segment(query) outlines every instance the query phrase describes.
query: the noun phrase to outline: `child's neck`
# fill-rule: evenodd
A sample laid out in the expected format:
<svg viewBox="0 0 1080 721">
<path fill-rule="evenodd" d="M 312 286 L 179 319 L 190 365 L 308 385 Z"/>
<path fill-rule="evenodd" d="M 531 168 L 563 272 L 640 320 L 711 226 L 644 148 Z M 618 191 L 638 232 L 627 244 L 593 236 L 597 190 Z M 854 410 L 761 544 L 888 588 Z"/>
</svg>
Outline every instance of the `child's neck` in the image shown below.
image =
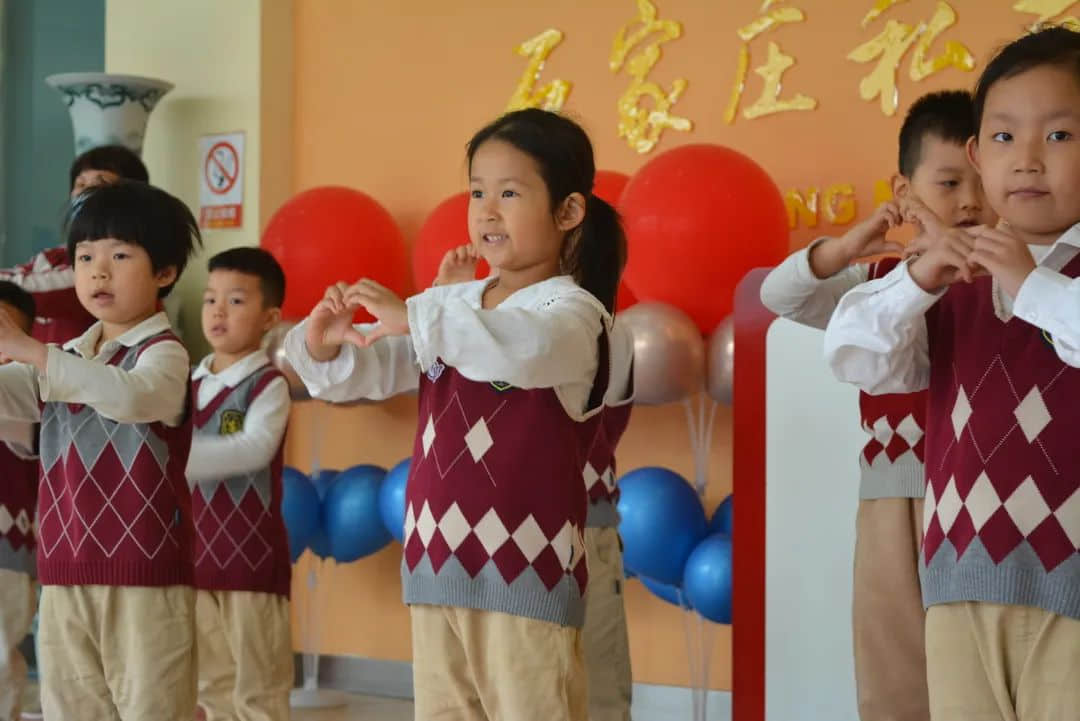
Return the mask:
<svg viewBox="0 0 1080 721">
<path fill-rule="evenodd" d="M 491 308 L 496 306 L 512 294 L 531 285 L 547 280 L 560 274 L 557 262 L 553 263 L 542 264 L 519 270 L 510 270 L 498 268 L 498 275 L 496 279 L 487 289 L 484 295 L 483 308 Z"/>
<path fill-rule="evenodd" d="M 101 320 L 102 330 L 95 353 L 99 352 L 101 347 L 108 342 L 113 341 L 152 317 L 158 312 L 154 310 L 134 320 L 121 323 L 113 323 Z"/>
<path fill-rule="evenodd" d="M 215 375 L 221 373 L 253 353 L 260 349 L 257 346 L 245 348 L 232 353 L 222 352 L 215 349 L 213 354 L 213 358 L 210 365 L 210 371 Z"/>
<path fill-rule="evenodd" d="M 1027 244 L 1032 245 L 1041 245 L 1046 246 L 1054 243 L 1066 232 L 1072 227 L 1071 225 L 1065 228 L 1051 232 L 1041 233 L 1026 232 L 1006 223 L 1003 223 L 1004 229 L 1011 232 L 1017 237 Z"/>
</svg>

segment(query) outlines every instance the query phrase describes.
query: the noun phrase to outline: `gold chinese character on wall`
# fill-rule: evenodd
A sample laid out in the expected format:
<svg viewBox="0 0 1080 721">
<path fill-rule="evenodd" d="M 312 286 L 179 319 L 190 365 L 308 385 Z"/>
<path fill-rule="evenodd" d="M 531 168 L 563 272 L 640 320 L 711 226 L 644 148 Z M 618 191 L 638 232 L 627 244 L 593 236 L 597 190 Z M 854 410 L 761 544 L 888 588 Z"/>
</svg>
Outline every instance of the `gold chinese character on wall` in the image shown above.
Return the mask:
<svg viewBox="0 0 1080 721">
<path fill-rule="evenodd" d="M 522 43 L 515 49 L 515 53 L 529 60 L 518 82 L 507 106 L 507 112 L 527 108 L 540 108 L 551 111 L 559 111 L 563 106 L 573 85 L 569 82 L 561 79 L 555 79 L 537 87 L 545 62 L 553 50 L 562 42 L 563 34 L 555 29 L 548 29 Z"/>
<path fill-rule="evenodd" d="M 1076 0 L 1019 0 L 1011 7 L 1018 12 L 1039 16 L 1032 24 L 1034 28 L 1046 23 L 1057 23 L 1074 30 L 1080 30 L 1080 21 L 1074 16 L 1059 17 L 1072 6 L 1076 4 Z"/>
<path fill-rule="evenodd" d="M 782 79 L 785 72 L 797 62 L 795 58 L 782 52 L 779 43 L 769 40 L 765 62 L 753 70 L 762 78 L 762 90 L 760 95 L 753 103 L 743 110 L 743 116 L 749 119 L 782 112 L 813 110 L 817 105 L 817 100 L 800 92 L 784 99 L 780 98 Z M 735 79 L 729 103 L 724 114 L 724 121 L 729 124 L 734 123 L 745 86 L 751 57 L 750 42 L 764 33 L 775 30 L 787 24 L 804 22 L 805 16 L 802 10 L 774 0 L 765 0 L 760 11 L 762 15 L 737 30 L 737 34 L 743 42 L 739 50 Z M 780 8 L 773 5 L 785 5 Z"/>
<path fill-rule="evenodd" d="M 967 72 L 975 68 L 975 58 L 963 43 L 949 39 L 944 40 L 944 50 L 936 56 L 930 56 L 931 47 L 944 32 L 956 24 L 957 18 L 955 10 L 945 0 L 938 0 L 932 17 L 914 27 L 894 19 L 888 19 L 881 32 L 849 53 L 847 59 L 860 63 L 877 62 L 873 70 L 860 81 L 859 96 L 868 102 L 878 97 L 883 114 L 890 116 L 895 113 L 899 103 L 899 93 L 897 85 L 897 71 L 905 55 L 914 47 L 908 72 L 910 79 L 917 82 L 951 67 Z M 862 21 L 863 28 L 871 25 L 893 6 L 906 0 L 878 0 Z"/>
<path fill-rule="evenodd" d="M 639 153 L 647 153 L 656 146 L 665 130 L 690 131 L 693 123 L 687 118 L 674 115 L 671 110 L 687 87 L 687 79 L 681 78 L 673 79 L 670 91 L 648 78 L 661 56 L 660 46 L 681 37 L 682 25 L 677 21 L 659 18 L 656 6 L 649 0 L 636 0 L 638 16 L 618 30 L 615 36 L 608 66 L 613 73 L 625 69 L 632 81 L 617 102 L 619 136 L 626 140 L 630 148 Z"/>
</svg>

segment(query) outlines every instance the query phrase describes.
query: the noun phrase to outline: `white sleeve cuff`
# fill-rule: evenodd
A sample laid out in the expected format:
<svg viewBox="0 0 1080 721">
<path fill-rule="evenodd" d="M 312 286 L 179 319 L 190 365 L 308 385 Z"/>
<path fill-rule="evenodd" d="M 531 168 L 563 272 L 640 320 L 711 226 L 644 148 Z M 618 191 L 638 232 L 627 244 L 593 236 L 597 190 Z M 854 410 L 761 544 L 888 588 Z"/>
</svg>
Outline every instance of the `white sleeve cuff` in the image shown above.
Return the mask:
<svg viewBox="0 0 1080 721">
<path fill-rule="evenodd" d="M 348 343 L 342 345 L 337 356 L 329 361 L 321 362 L 312 358 L 306 346 L 306 319 L 287 333 L 285 340 L 286 357 L 311 394 L 316 397 L 327 388 L 342 384 L 354 373 L 356 365 L 355 347 Z"/>
<path fill-rule="evenodd" d="M 1053 334 L 1061 331 L 1054 327 L 1054 315 L 1046 310 L 1055 308 L 1057 304 L 1066 299 L 1072 280 L 1066 276 L 1049 268 L 1039 266 L 1032 271 L 1021 286 L 1014 303 L 1014 315 Z"/>
</svg>

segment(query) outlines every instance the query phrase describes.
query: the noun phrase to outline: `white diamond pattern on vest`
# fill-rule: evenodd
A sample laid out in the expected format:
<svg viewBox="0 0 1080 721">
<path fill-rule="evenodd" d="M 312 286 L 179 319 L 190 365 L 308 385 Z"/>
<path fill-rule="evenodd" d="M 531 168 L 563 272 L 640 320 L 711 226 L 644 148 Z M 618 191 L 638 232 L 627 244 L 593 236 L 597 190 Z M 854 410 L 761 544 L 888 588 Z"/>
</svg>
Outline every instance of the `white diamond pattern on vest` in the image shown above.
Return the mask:
<svg viewBox="0 0 1080 721">
<path fill-rule="evenodd" d="M 951 417 L 956 437 L 959 439 L 963 430 L 972 414 L 972 409 L 967 394 L 961 385 L 958 391 L 957 399 Z"/>
<path fill-rule="evenodd" d="M 1031 390 L 1016 408 L 1014 412 L 1021 429 L 1029 443 L 1033 442 L 1052 420 L 1043 398 L 1037 386 L 1033 386 Z"/>
</svg>

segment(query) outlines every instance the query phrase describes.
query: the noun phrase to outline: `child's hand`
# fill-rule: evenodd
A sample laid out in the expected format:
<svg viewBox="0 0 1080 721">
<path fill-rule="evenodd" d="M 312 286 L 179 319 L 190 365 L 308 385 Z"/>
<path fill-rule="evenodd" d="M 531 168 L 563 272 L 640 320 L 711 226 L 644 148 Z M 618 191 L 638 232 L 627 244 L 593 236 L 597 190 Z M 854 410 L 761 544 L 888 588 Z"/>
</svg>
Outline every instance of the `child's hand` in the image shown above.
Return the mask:
<svg viewBox="0 0 1080 721">
<path fill-rule="evenodd" d="M 959 229 L 950 229 L 926 244 L 926 249 L 909 265 L 909 271 L 913 280 L 923 289 L 928 292 L 936 292 L 942 288 L 960 280 L 971 282 L 977 273 L 977 267 L 973 266 L 970 258 L 976 239 L 966 231 Z"/>
<path fill-rule="evenodd" d="M 931 248 L 936 240 L 949 229 L 931 210 L 916 197 L 910 195 L 901 201 L 900 208 L 903 221 L 916 227 L 916 235 L 905 247 L 902 254 L 904 258 L 923 254 Z"/>
<path fill-rule="evenodd" d="M 350 286 L 342 281 L 327 288 L 323 298 L 315 307 L 309 315 L 306 327 L 305 341 L 309 353 L 315 360 L 325 362 L 336 357 L 342 344 L 346 342 L 363 345 L 365 337 L 353 328 L 352 321 L 357 305 L 349 305 L 345 300 L 345 295 Z"/>
<path fill-rule="evenodd" d="M 363 347 L 369 346 L 381 337 L 407 335 L 410 331 L 408 321 L 407 307 L 404 301 L 391 291 L 370 279 L 363 279 L 348 289 L 344 295 L 345 303 L 353 307 L 362 306 L 380 322 L 368 335 L 354 334 L 360 338 L 350 337 L 347 340 Z"/>
<path fill-rule="evenodd" d="M 474 280 L 479 256 L 474 246 L 469 243 L 447 251 L 440 264 L 437 275 L 432 285 L 439 286 L 471 281 Z"/>
<path fill-rule="evenodd" d="M 900 210 L 894 202 L 886 202 L 879 206 L 870 217 L 854 226 L 840 238 L 830 238 L 812 248 L 809 258 L 810 268 L 817 278 L 828 278 L 840 271 L 859 258 L 887 253 L 899 253 L 903 248 L 900 244 L 886 240 L 886 231 L 901 224 Z"/>
<path fill-rule="evenodd" d="M 974 245 L 969 257 L 969 263 L 984 268 L 997 278 L 1003 290 L 1015 299 L 1022 285 L 1035 268 L 1036 264 L 1028 245 L 1009 231 L 1007 227 L 993 228 L 986 226 L 980 226 L 969 231 L 974 237 Z"/>
<path fill-rule="evenodd" d="M 0 310 L 0 364 L 11 362 L 19 362 L 29 364 L 38 368 L 41 372 L 45 371 L 47 356 L 47 346 L 28 335 L 6 312 Z"/>
</svg>

